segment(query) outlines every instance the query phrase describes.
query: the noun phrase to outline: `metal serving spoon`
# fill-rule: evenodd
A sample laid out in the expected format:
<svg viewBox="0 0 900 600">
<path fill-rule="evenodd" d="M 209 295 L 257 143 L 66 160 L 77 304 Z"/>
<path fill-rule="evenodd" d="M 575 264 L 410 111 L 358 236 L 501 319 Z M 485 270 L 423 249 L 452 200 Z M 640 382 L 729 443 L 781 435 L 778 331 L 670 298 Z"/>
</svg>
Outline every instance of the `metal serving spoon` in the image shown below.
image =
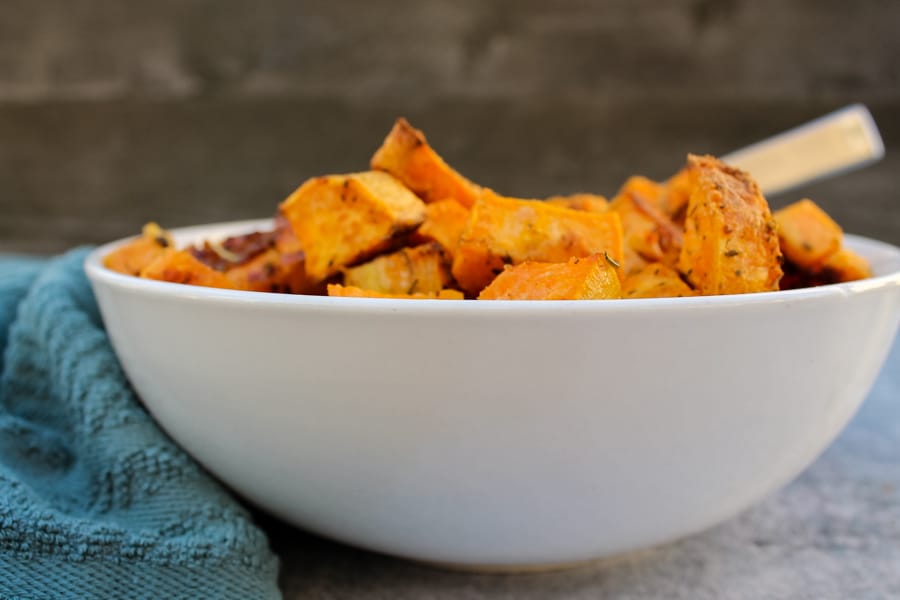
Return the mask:
<svg viewBox="0 0 900 600">
<path fill-rule="evenodd" d="M 723 161 L 751 173 L 765 195 L 774 195 L 813 181 L 843 173 L 876 162 L 884 156 L 884 145 L 872 115 L 866 107 L 860 104 L 854 104 L 782 133 L 721 157 Z"/>
</svg>

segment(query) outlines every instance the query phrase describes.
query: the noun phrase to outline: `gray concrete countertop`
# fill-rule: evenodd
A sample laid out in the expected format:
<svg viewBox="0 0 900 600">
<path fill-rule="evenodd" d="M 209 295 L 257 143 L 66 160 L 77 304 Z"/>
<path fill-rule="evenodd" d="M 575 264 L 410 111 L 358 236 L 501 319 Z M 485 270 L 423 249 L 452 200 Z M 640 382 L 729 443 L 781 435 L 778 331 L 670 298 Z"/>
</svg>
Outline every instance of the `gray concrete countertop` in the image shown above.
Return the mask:
<svg viewBox="0 0 900 600">
<path fill-rule="evenodd" d="M 260 518 L 282 560 L 281 583 L 286 600 L 348 598 L 367 600 L 442 599 L 535 599 L 539 598 L 647 600 L 807 599 L 824 600 L 900 598 L 900 343 L 896 343 L 874 388 L 855 418 L 832 446 L 799 479 L 739 516 L 704 533 L 638 555 L 570 570 L 542 574 L 494 575 L 448 572 L 354 549 L 314 537 L 266 517 Z"/>
</svg>

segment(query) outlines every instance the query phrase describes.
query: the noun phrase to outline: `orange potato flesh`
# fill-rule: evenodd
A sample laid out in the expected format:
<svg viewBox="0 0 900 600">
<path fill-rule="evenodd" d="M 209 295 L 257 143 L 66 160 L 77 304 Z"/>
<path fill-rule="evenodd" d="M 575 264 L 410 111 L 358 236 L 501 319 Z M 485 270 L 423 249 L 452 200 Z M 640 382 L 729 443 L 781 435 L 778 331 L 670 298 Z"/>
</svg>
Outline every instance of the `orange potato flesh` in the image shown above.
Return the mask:
<svg viewBox="0 0 900 600">
<path fill-rule="evenodd" d="M 782 274 L 780 250 L 775 222 L 757 185 L 746 173 L 728 166 L 712 157 L 690 155 L 689 162 L 692 191 L 687 211 L 683 244 L 678 265 L 679 271 L 684 274 L 691 285 L 703 295 L 747 293 L 776 290 Z"/>
<path fill-rule="evenodd" d="M 389 294 L 436 293 L 448 286 L 451 279 L 445 257 L 439 244 L 428 244 L 411 248 L 404 248 L 391 254 L 381 256 L 365 264 L 346 269 L 344 273 L 344 285 Z"/>
<path fill-rule="evenodd" d="M 255 291 L 301 294 L 312 294 L 322 291 L 322 286 L 316 281 L 310 279 L 306 274 L 303 253 L 281 253 L 275 248 L 271 248 L 240 264 L 230 267 L 223 272 L 237 289 Z"/>
<path fill-rule="evenodd" d="M 684 168 L 668 180 L 664 185 L 664 189 L 660 199 L 660 207 L 665 214 L 677 224 L 683 224 L 692 191 L 691 177 L 689 168 Z"/>
<path fill-rule="evenodd" d="M 462 300 L 464 296 L 461 291 L 450 289 L 445 289 L 434 293 L 392 294 L 363 289 L 351 286 L 345 286 L 338 284 L 328 284 L 327 289 L 328 296 L 339 297 L 384 298 L 407 299 Z"/>
<path fill-rule="evenodd" d="M 553 263 L 528 261 L 514 266 L 507 266 L 479 295 L 478 300 L 579 300 L 620 298 L 622 293 L 619 278 L 612 263 L 601 253 L 581 258 L 572 258 L 566 263 Z"/>
<path fill-rule="evenodd" d="M 632 176 L 625 182 L 616 195 L 613 201 L 623 197 L 637 197 L 657 209 L 660 209 L 666 190 L 665 186 L 642 176 Z"/>
<path fill-rule="evenodd" d="M 209 287 L 232 289 L 237 289 L 235 285 L 222 273 L 204 264 L 187 251 L 169 249 L 141 271 L 140 276 L 144 278 L 170 282 Z"/>
<path fill-rule="evenodd" d="M 143 269 L 165 253 L 167 249 L 175 247 L 170 235 L 155 223 L 151 222 L 144 226 L 141 236 L 111 252 L 105 257 L 103 262 L 104 266 L 114 271 L 130 275 L 138 275 Z"/>
<path fill-rule="evenodd" d="M 872 276 L 872 271 L 870 266 L 865 259 L 846 247 L 842 247 L 838 251 L 831 254 L 821 266 L 821 270 L 826 276 L 830 280 L 837 282 L 845 282 L 868 278 Z"/>
<path fill-rule="evenodd" d="M 289 222 L 306 255 L 306 272 L 313 281 L 320 281 L 337 273 L 343 268 L 372 256 L 389 247 L 397 235 L 416 228 L 425 219 L 425 204 L 392 176 L 378 170 L 344 175 L 332 175 L 310 179 L 298 188 L 280 207 L 281 212 Z"/>
<path fill-rule="evenodd" d="M 623 245 L 623 259 L 621 263 L 623 278 L 640 271 L 642 269 L 649 264 L 648 260 L 636 251 L 631 243 L 628 242 L 628 229 L 624 228 L 626 239 Z"/>
<path fill-rule="evenodd" d="M 476 295 L 498 275 L 506 264 L 519 264 L 526 261 L 565 262 L 572 257 L 584 257 L 594 254 L 606 252 L 619 264 L 623 259 L 622 227 L 619 215 L 613 212 L 595 213 L 573 210 L 538 201 L 502 197 L 486 189 L 473 208 L 454 257 L 452 272 L 461 288 L 472 295 Z"/>
<path fill-rule="evenodd" d="M 816 270 L 835 252 L 841 247 L 843 233 L 840 227 L 819 207 L 809 199 L 803 199 L 773 213 L 778 226 L 781 248 L 786 258 L 802 269 Z"/>
<path fill-rule="evenodd" d="M 388 172 L 401 181 L 426 202 L 434 202 L 448 198 L 452 198 L 466 207 L 471 207 L 482 189 L 454 170 L 429 146 L 423 133 L 412 127 L 405 119 L 399 118 L 393 128 L 371 159 L 371 169 Z"/>
<path fill-rule="evenodd" d="M 683 236 L 681 230 L 645 196 L 630 189 L 626 186 L 610 205 L 610 210 L 618 213 L 622 220 L 626 248 L 624 268 L 626 274 L 637 272 L 648 262 L 660 262 L 673 266 L 677 263 Z"/>
<path fill-rule="evenodd" d="M 461 235 L 469 218 L 469 210 L 453 199 L 446 199 L 431 203 L 426 206 L 426 216 L 424 221 L 417 231 L 418 235 L 425 239 L 434 241 L 441 245 L 450 257 L 454 255 Z"/>
<path fill-rule="evenodd" d="M 599 195 L 582 193 L 565 196 L 554 196 L 544 199 L 545 202 L 561 207 L 590 212 L 606 212 L 609 204 L 608 200 L 604 197 Z"/>
<path fill-rule="evenodd" d="M 628 298 L 681 297 L 698 295 L 680 277 L 677 271 L 660 263 L 653 263 L 647 265 L 638 272 L 626 277 L 622 285 L 622 298 Z"/>
</svg>

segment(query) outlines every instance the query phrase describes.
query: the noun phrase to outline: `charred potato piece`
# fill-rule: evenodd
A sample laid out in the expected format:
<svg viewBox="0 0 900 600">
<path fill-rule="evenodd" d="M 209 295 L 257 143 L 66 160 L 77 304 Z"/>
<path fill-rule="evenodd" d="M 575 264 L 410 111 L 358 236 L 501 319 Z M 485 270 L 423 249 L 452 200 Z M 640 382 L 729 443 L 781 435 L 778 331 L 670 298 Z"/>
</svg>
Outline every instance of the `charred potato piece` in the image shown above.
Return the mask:
<svg viewBox="0 0 900 600">
<path fill-rule="evenodd" d="M 678 264 L 679 271 L 684 274 L 691 285 L 703 295 L 732 294 L 777 290 L 782 273 L 781 264 L 782 259 L 777 233 L 777 226 L 757 185 L 749 175 L 744 172 L 726 165 L 713 157 L 689 155 L 688 164 L 690 172 L 692 191 L 687 211 L 683 245 Z"/>
<path fill-rule="evenodd" d="M 580 300 L 620 298 L 622 292 L 616 266 L 604 254 L 596 254 L 582 258 L 572 258 L 566 263 L 553 263 L 528 261 L 514 266 L 507 266 L 479 295 L 478 300 Z"/>
<path fill-rule="evenodd" d="M 397 178 L 426 202 L 434 202 L 448 198 L 452 198 L 466 207 L 471 207 L 475 200 L 480 194 L 481 188 L 461 175 L 449 166 L 429 145 L 423 133 L 412 127 L 404 118 L 399 118 L 381 146 L 371 158 L 371 169 L 388 172 Z"/>
<path fill-rule="evenodd" d="M 313 178 L 301 185 L 280 207 L 282 213 L 289 222 L 305 253 L 306 261 L 306 272 L 313 281 L 321 281 L 339 272 L 342 268 L 364 260 L 388 248 L 398 235 L 409 231 L 421 224 L 425 217 L 425 204 L 391 175 L 378 170 L 344 175 L 333 175 Z"/>
<path fill-rule="evenodd" d="M 680 277 L 677 271 L 661 263 L 654 263 L 647 265 L 639 271 L 626 277 L 622 284 L 622 298 L 630 298 L 682 297 L 698 295 Z"/>
<path fill-rule="evenodd" d="M 168 249 L 164 254 L 159 257 L 141 271 L 140 276 L 148 279 L 208 287 L 232 289 L 236 289 L 235 285 L 222 273 L 202 263 L 189 252 L 185 250 Z"/>
<path fill-rule="evenodd" d="M 246 262 L 274 246 L 277 235 L 276 231 L 257 231 L 251 233 L 227 237 L 223 240 L 206 240 L 202 246 L 194 246 L 188 249 L 194 257 L 218 271 L 224 271 L 233 266 L 241 264 Z"/>
<path fill-rule="evenodd" d="M 220 241 L 208 240 L 201 246 L 193 246 L 187 250 L 201 262 L 225 275 L 237 289 L 253 291 L 304 294 L 324 293 L 324 287 L 307 277 L 305 270 L 305 256 L 287 222 L 283 218 L 276 221 L 276 229 L 272 231 L 261 231 L 229 237 Z"/>
<path fill-rule="evenodd" d="M 236 288 L 253 291 L 300 294 L 311 294 L 324 292 L 323 287 L 318 281 L 311 280 L 306 274 L 304 257 L 303 253 L 280 253 L 276 248 L 270 248 L 245 261 L 225 269 L 224 274 Z"/>
<path fill-rule="evenodd" d="M 108 254 L 104 259 L 103 263 L 105 267 L 117 272 L 130 275 L 138 275 L 146 267 L 174 246 L 171 236 L 154 222 L 150 222 L 143 226 L 142 235 Z"/>
<path fill-rule="evenodd" d="M 773 213 L 779 228 L 779 237 L 782 251 L 787 259 L 802 269 L 815 271 L 834 253 L 841 247 L 843 233 L 841 229 L 826 212 L 809 199 L 803 199 Z"/>
<path fill-rule="evenodd" d="M 583 257 L 605 252 L 620 265 L 623 258 L 622 226 L 618 213 L 592 213 L 565 208 L 539 201 L 501 197 L 486 189 L 473 208 L 454 257 L 452 272 L 462 289 L 470 294 L 475 295 L 491 282 L 508 264 L 519 264 L 526 261 L 565 262 L 572 257 Z"/>
<path fill-rule="evenodd" d="M 853 281 L 867 278 L 873 275 L 871 268 L 866 260 L 848 248 L 843 247 L 834 253 L 816 270 L 802 269 L 790 261 L 786 261 L 784 266 L 785 274 L 780 283 L 780 289 L 784 290 L 813 287 L 823 285 Z"/>
<path fill-rule="evenodd" d="M 836 252 L 830 255 L 821 266 L 821 272 L 826 280 L 833 283 L 847 282 L 872 277 L 872 271 L 869 264 L 865 259 L 846 247 L 842 247 Z"/>
<path fill-rule="evenodd" d="M 404 248 L 391 254 L 380 256 L 365 264 L 345 269 L 344 274 L 344 285 L 390 294 L 435 293 L 447 287 L 451 279 L 446 259 L 439 245 L 434 243 L 410 248 Z"/>
<path fill-rule="evenodd" d="M 338 284 L 328 284 L 327 289 L 328 296 L 341 297 L 382 298 L 409 299 L 461 300 L 464 299 L 463 293 L 457 290 L 449 289 L 443 289 L 436 292 L 429 293 L 397 294 L 386 293 L 350 286 L 346 286 Z"/>
</svg>

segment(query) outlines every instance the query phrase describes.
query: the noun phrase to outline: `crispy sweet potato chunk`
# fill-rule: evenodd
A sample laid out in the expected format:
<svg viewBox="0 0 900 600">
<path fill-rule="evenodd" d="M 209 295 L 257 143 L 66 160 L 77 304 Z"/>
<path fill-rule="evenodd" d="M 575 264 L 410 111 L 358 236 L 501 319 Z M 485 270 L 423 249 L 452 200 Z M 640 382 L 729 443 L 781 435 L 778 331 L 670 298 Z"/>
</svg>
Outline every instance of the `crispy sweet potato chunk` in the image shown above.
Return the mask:
<svg viewBox="0 0 900 600">
<path fill-rule="evenodd" d="M 646 182 L 656 185 L 648 180 L 633 177 L 626 184 L 610 205 L 610 210 L 618 213 L 622 220 L 625 247 L 624 262 L 625 273 L 629 274 L 637 272 L 650 262 L 661 262 L 674 267 L 677 263 L 683 236 L 681 230 L 662 212 L 657 208 L 654 202 L 658 201 L 661 192 L 657 189 L 655 200 L 651 201 L 639 189 Z"/>
<path fill-rule="evenodd" d="M 222 273 L 202 263 L 188 251 L 169 249 L 141 271 L 140 276 L 145 278 L 163 281 L 208 287 L 236 289 L 235 285 Z"/>
<path fill-rule="evenodd" d="M 390 294 L 435 293 L 447 287 L 451 280 L 449 269 L 440 246 L 435 243 L 409 248 L 403 248 L 396 252 L 378 257 L 367 263 L 344 270 L 344 285 Z"/>
<path fill-rule="evenodd" d="M 647 265 L 639 271 L 626 277 L 622 285 L 622 298 L 628 298 L 681 297 L 698 295 L 680 277 L 677 271 L 661 263 L 653 263 Z"/>
<path fill-rule="evenodd" d="M 303 254 L 303 248 L 292 227 L 289 221 L 279 209 L 275 217 L 275 248 L 282 254 Z"/>
<path fill-rule="evenodd" d="M 258 231 L 250 233 L 227 237 L 223 240 L 205 240 L 202 245 L 195 245 L 188 249 L 195 258 L 218 271 L 225 271 L 230 267 L 238 265 L 248 261 L 275 245 L 276 231 Z"/>
<path fill-rule="evenodd" d="M 622 225 L 618 213 L 593 213 L 569 209 L 538 201 L 502 197 L 486 189 L 473 208 L 457 249 L 452 268 L 452 273 L 463 290 L 475 296 L 508 264 L 519 264 L 526 261 L 565 262 L 572 257 L 585 257 L 593 254 L 606 252 L 619 264 L 623 259 Z"/>
<path fill-rule="evenodd" d="M 803 199 L 772 213 L 778 225 L 781 248 L 786 258 L 799 267 L 808 270 L 816 270 L 834 253 L 841 247 L 843 233 L 841 229 L 826 212 L 809 199 Z"/>
<path fill-rule="evenodd" d="M 144 225 L 141 236 L 113 251 L 104 258 L 104 266 L 114 271 L 130 275 L 138 275 L 143 269 L 165 253 L 167 249 L 175 247 L 171 236 L 153 221 Z"/>
<path fill-rule="evenodd" d="M 445 199 L 426 205 L 426 216 L 424 221 L 417 231 L 417 235 L 424 240 L 432 240 L 438 243 L 452 259 L 469 216 L 469 210 L 453 199 Z"/>
<path fill-rule="evenodd" d="M 601 253 L 581 258 L 571 258 L 568 262 L 562 263 L 534 262 L 529 261 L 513 266 L 507 265 L 501 273 L 479 295 L 478 300 L 579 300 L 620 298 L 622 290 L 615 266 Z"/>
<path fill-rule="evenodd" d="M 661 184 L 642 176 L 632 176 L 627 179 L 616 195 L 614 200 L 624 197 L 635 197 L 644 203 L 658 210 L 662 208 L 662 203 L 665 198 L 666 188 Z"/>
<path fill-rule="evenodd" d="M 461 291 L 450 289 L 443 289 L 439 291 L 430 293 L 415 293 L 409 294 L 399 293 L 395 294 L 363 289 L 356 287 L 337 284 L 328 284 L 327 289 L 328 296 L 341 297 L 389 298 L 404 299 L 425 299 L 448 300 L 460 300 L 465 299 Z"/>
<path fill-rule="evenodd" d="M 449 198 L 454 199 L 466 207 L 471 207 L 475 200 L 480 194 L 481 188 L 464 177 L 450 167 L 429 145 L 423 133 L 413 127 L 403 118 L 399 118 L 381 146 L 371 158 L 371 169 L 391 173 L 426 202 L 433 202 Z"/>
<path fill-rule="evenodd" d="M 609 204 L 608 200 L 604 197 L 599 195 L 584 193 L 580 193 L 564 196 L 553 196 L 545 199 L 545 202 L 566 208 L 591 212 L 606 212 Z"/>
<path fill-rule="evenodd" d="M 820 265 L 815 269 L 803 269 L 788 259 L 784 266 L 785 274 L 779 285 L 782 290 L 812 287 L 829 284 L 848 282 L 871 277 L 873 273 L 870 266 L 866 260 L 848 248 L 842 246 L 839 250 L 833 253 Z"/>
<path fill-rule="evenodd" d="M 302 294 L 322 293 L 324 287 L 317 281 L 311 280 L 306 274 L 303 253 L 294 253 L 282 254 L 275 248 L 270 248 L 241 263 L 231 266 L 224 271 L 225 276 L 239 289 L 254 291 Z"/>
<path fill-rule="evenodd" d="M 324 285 L 307 277 L 305 270 L 305 256 L 288 223 L 283 217 L 277 217 L 275 230 L 255 232 L 228 237 L 221 241 L 207 240 L 201 245 L 188 248 L 189 252 L 202 263 L 224 274 L 236 288 L 244 290 L 300 294 L 325 293 Z"/>
<path fill-rule="evenodd" d="M 650 261 L 660 261 L 663 253 L 659 246 L 659 238 L 656 225 L 652 219 L 640 209 L 632 197 L 628 193 L 617 197 L 610 205 L 610 210 L 618 214 L 621 218 L 624 238 L 623 268 L 626 275 L 634 273 L 641 269 Z"/>
<path fill-rule="evenodd" d="M 679 259 L 678 268 L 687 278 L 691 285 L 703 295 L 732 294 L 777 290 L 782 273 L 781 256 L 775 222 L 757 185 L 748 174 L 724 164 L 713 157 L 690 155 L 688 161 L 693 191 L 688 205 L 683 246 Z"/>
<path fill-rule="evenodd" d="M 673 220 L 676 224 L 683 225 L 685 220 L 688 205 L 692 191 L 692 182 L 689 168 L 684 168 L 677 173 L 664 184 L 659 204 L 663 212 Z"/>
<path fill-rule="evenodd" d="M 827 279 L 834 282 L 847 282 L 867 278 L 872 276 L 872 271 L 868 262 L 862 257 L 848 248 L 842 246 L 838 251 L 831 254 L 821 266 L 821 271 L 825 274 Z"/>
<path fill-rule="evenodd" d="M 421 224 L 425 217 L 425 204 L 391 175 L 378 170 L 344 175 L 333 175 L 313 178 L 303 184 L 282 203 L 281 212 L 289 222 L 306 255 L 306 272 L 313 281 L 320 281 L 339 272 L 342 268 L 361 261 L 389 247 L 396 236 L 411 230 Z"/>
</svg>

